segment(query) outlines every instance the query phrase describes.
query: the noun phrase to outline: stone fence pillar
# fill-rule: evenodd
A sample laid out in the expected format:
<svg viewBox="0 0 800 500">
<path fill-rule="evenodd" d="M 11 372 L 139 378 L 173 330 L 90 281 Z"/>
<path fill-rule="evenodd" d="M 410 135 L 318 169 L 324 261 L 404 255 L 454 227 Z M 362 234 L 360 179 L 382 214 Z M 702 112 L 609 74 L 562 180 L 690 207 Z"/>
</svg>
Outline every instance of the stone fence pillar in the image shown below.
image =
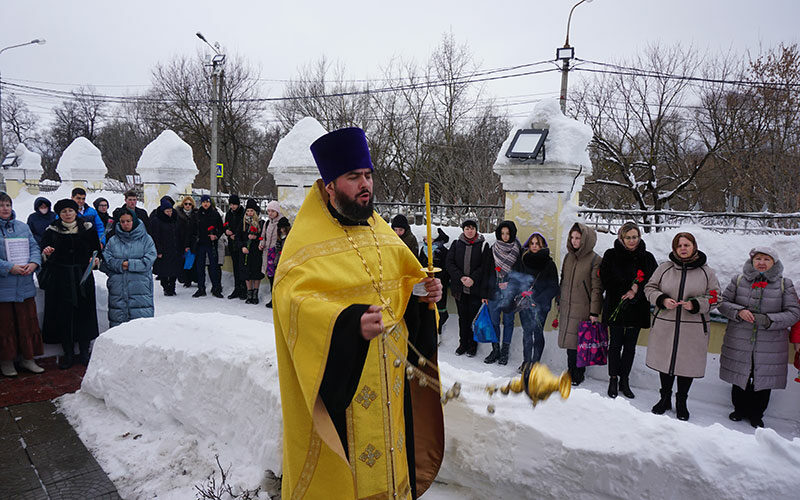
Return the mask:
<svg viewBox="0 0 800 500">
<path fill-rule="evenodd" d="M 144 187 L 143 202 L 146 210 L 150 211 L 159 206 L 161 197 L 168 195 L 172 197 L 176 203 L 180 203 L 179 195 L 183 193 L 191 193 L 193 183 L 198 171 L 194 161 L 191 147 L 174 132 L 170 130 L 164 130 L 157 138 L 145 147 L 137 164 L 136 172 L 140 177 Z"/>
<path fill-rule="evenodd" d="M 102 159 L 101 151 L 85 137 L 78 137 L 67 147 L 60 158 L 56 168 L 62 182 L 62 186 L 66 183 L 72 183 L 72 188 L 79 187 L 97 190 L 102 189 L 107 172 L 106 166 Z"/>
<path fill-rule="evenodd" d="M 43 173 L 43 168 L 41 164 L 41 154 L 29 151 L 24 144 L 20 143 L 15 150 L 15 157 L 13 163 L 7 168 L 2 168 L 2 173 L 5 180 L 7 193 L 14 199 L 23 189 L 27 189 L 31 194 L 38 194 L 39 190 L 39 182 Z"/>
</svg>

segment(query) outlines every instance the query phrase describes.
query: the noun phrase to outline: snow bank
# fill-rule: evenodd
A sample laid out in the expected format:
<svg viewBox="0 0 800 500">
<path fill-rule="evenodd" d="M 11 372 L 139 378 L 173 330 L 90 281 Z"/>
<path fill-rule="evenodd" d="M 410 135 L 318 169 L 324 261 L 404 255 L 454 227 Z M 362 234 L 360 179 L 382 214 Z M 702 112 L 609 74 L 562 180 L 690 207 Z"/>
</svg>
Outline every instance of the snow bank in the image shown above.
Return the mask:
<svg viewBox="0 0 800 500">
<path fill-rule="evenodd" d="M 234 483 L 253 488 L 264 479 L 266 470 L 280 471 L 281 461 L 281 433 L 280 402 L 273 330 L 270 324 L 229 315 L 179 313 L 171 315 L 133 321 L 107 331 L 98 338 L 80 392 L 60 399 L 60 407 L 80 432 L 124 497 L 187 498 L 193 487 L 214 470 L 214 454 L 219 454 L 222 465 L 234 464 L 230 474 Z M 103 415 L 109 414 L 95 403 L 101 400 L 119 425 L 109 437 Z M 134 442 L 122 432 L 127 427 L 131 435 L 142 434 L 141 441 Z"/>
<path fill-rule="evenodd" d="M 546 155 L 546 163 L 557 163 L 582 166 L 584 169 L 583 174 L 587 177 L 591 175 L 592 166 L 588 153 L 587 147 L 592 138 L 593 134 L 590 126 L 568 117 L 561 112 L 558 99 L 546 99 L 539 102 L 529 116 L 517 123 L 499 150 L 495 165 L 502 166 L 512 164 L 512 159 L 507 158 L 505 154 L 518 129 L 537 128 L 546 128 L 550 130 L 545 141 Z"/>
<path fill-rule="evenodd" d="M 85 137 L 78 137 L 65 149 L 61 156 L 57 165 L 56 170 L 62 181 L 87 181 L 91 183 L 97 181 L 102 181 L 105 177 L 107 173 L 107 169 L 102 157 L 100 150 Z"/>
</svg>

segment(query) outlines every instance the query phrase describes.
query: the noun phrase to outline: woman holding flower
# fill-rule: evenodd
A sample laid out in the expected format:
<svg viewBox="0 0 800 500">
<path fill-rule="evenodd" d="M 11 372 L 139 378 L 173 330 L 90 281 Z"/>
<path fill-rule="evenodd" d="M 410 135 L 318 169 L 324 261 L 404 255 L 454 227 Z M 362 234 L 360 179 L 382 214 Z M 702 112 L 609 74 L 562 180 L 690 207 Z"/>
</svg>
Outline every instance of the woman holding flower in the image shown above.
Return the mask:
<svg viewBox="0 0 800 500">
<path fill-rule="evenodd" d="M 720 378 L 732 384 L 732 403 L 735 409 L 728 417 L 735 422 L 747 418 L 753 427 L 764 427 L 763 416 L 769 402 L 771 389 L 782 389 L 786 388 L 788 349 L 788 329 L 800 319 L 800 307 L 795 289 L 791 280 L 783 277 L 783 265 L 774 249 L 767 247 L 755 247 L 750 252 L 749 259 L 744 262 L 742 274 L 733 278 L 724 291 L 719 309 L 729 320 L 723 342 L 720 360 Z"/>
<path fill-rule="evenodd" d="M 242 256 L 241 261 L 243 279 L 245 280 L 247 297 L 246 304 L 259 304 L 258 294 L 261 280 L 265 277 L 262 271 L 262 254 L 261 243 L 263 239 L 261 235 L 265 221 L 259 219 L 260 209 L 255 199 L 248 199 L 241 227 L 236 237 L 241 247 Z"/>
<path fill-rule="evenodd" d="M 645 286 L 645 294 L 649 302 L 656 307 L 649 335 L 646 362 L 647 366 L 659 372 L 661 384 L 661 398 L 652 408 L 653 414 L 662 414 L 671 409 L 672 388 L 677 376 L 676 411 L 678 420 L 688 420 L 687 398 L 693 379 L 703 377 L 705 373 L 709 336 L 709 311 L 715 306 L 719 286 L 715 273 L 707 264 L 707 256 L 698 249 L 695 237 L 690 232 L 680 232 L 673 239 L 669 260 L 659 265 Z"/>
<path fill-rule="evenodd" d="M 501 342 L 492 343 L 492 350 L 483 362 L 489 364 L 497 362 L 501 365 L 507 365 L 509 356 L 509 350 L 514 328 L 515 314 L 511 307 L 515 291 L 515 286 L 511 279 L 511 272 L 517 265 L 523 248 L 517 238 L 517 229 L 515 223 L 504 219 L 497 227 L 495 233 L 497 240 L 491 247 L 491 255 L 492 259 L 486 267 L 487 275 L 485 279 L 489 297 L 481 300 L 488 305 L 493 325 Z M 503 325 L 502 337 L 500 333 L 501 314 Z"/>
<path fill-rule="evenodd" d="M 603 286 L 606 291 L 603 309 L 603 322 L 609 326 L 610 342 L 608 356 L 609 383 L 608 396 L 615 399 L 620 391 L 626 397 L 630 399 L 635 397 L 630 388 L 629 378 L 635 355 L 640 329 L 650 327 L 650 306 L 644 294 L 644 286 L 658 266 L 653 255 L 647 251 L 638 226 L 632 222 L 626 222 L 619 230 L 613 247 L 605 252 L 600 267 L 600 276 Z"/>
<path fill-rule="evenodd" d="M 192 296 L 196 298 L 206 296 L 205 279 L 205 272 L 206 262 L 208 265 L 208 273 L 212 284 L 211 292 L 214 297 L 222 298 L 221 272 L 219 264 L 219 255 L 217 240 L 222 231 L 223 222 L 209 195 L 205 194 L 201 198 L 200 206 L 192 215 L 189 226 L 184 251 L 195 253 L 195 260 L 194 264 L 197 274 L 198 289 Z"/>
</svg>

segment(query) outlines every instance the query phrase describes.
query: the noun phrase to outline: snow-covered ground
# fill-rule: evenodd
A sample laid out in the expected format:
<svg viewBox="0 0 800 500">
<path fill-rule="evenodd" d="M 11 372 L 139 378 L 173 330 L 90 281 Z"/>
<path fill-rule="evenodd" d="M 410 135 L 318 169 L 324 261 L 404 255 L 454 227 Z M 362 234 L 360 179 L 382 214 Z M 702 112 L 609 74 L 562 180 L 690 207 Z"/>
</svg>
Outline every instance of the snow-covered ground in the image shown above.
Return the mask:
<svg viewBox="0 0 800 500">
<path fill-rule="evenodd" d="M 661 417 L 648 412 L 657 397 L 658 376 L 643 365 L 644 351 L 640 348 L 632 378 L 636 400 L 604 397 L 607 379 L 605 366 L 588 368 L 588 380 L 563 401 L 556 395 L 533 409 L 527 397 L 519 395 L 488 397 L 481 389 L 487 384 L 512 378 L 521 360 L 521 329 L 515 332 L 510 363 L 505 367 L 482 364 L 485 346 L 476 358 L 456 357 L 457 317 L 451 316 L 445 327 L 440 352 L 441 377 L 447 386 L 457 379 L 464 385 L 461 398 L 445 405 L 446 455 L 437 482 L 425 498 L 620 498 L 790 498 L 796 493 L 796 471 L 800 469 L 800 384 L 790 381 L 787 391 L 776 391 L 765 419 L 768 428 L 755 430 L 747 423 L 728 421 L 730 387 L 717 379 L 717 356 L 710 355 L 706 377 L 695 382 L 689 396 L 690 422 L 679 422 L 672 411 Z M 177 297 L 156 296 L 156 318 L 133 321 L 106 332 L 97 340 L 81 392 L 59 398 L 58 404 L 125 498 L 193 498 L 194 488 L 216 469 L 215 454 L 224 466 L 231 465 L 231 481 L 251 489 L 264 479 L 266 469 L 281 474 L 280 404 L 271 310 L 234 300 L 190 297 L 194 289 L 179 288 Z M 565 367 L 564 353 L 555 346 L 555 332 L 548 332 L 543 360 L 557 372 Z M 105 280 L 98 274 L 98 309 L 105 309 Z M 231 275 L 224 273 L 225 287 L 231 290 Z M 493 415 L 486 410 L 489 403 L 497 408 Z"/>
</svg>

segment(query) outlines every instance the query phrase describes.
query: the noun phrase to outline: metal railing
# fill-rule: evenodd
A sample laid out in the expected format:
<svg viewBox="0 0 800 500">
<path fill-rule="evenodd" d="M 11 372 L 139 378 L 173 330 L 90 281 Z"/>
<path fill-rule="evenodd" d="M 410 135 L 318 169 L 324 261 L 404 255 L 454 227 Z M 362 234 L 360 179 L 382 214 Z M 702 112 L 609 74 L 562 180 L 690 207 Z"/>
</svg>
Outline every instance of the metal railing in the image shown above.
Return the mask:
<svg viewBox="0 0 800 500">
<path fill-rule="evenodd" d="M 438 226 L 459 226 L 466 219 L 477 220 L 479 232 L 485 232 L 493 231 L 498 224 L 503 220 L 505 207 L 501 205 L 455 204 L 431 204 L 431 216 L 432 224 Z M 385 220 L 389 221 L 397 214 L 405 215 L 408 219 L 410 224 L 420 225 L 425 224 L 425 203 L 399 202 L 374 202 L 375 209 Z"/>
<path fill-rule="evenodd" d="M 582 207 L 578 209 L 578 214 L 583 216 L 586 224 L 601 232 L 611 232 L 616 233 L 620 226 L 627 221 L 634 221 L 647 232 L 675 229 L 689 224 L 722 233 L 765 234 L 800 234 L 800 213 L 740 212 L 712 212 L 663 210 L 657 211 L 613 209 L 602 209 Z"/>
</svg>

